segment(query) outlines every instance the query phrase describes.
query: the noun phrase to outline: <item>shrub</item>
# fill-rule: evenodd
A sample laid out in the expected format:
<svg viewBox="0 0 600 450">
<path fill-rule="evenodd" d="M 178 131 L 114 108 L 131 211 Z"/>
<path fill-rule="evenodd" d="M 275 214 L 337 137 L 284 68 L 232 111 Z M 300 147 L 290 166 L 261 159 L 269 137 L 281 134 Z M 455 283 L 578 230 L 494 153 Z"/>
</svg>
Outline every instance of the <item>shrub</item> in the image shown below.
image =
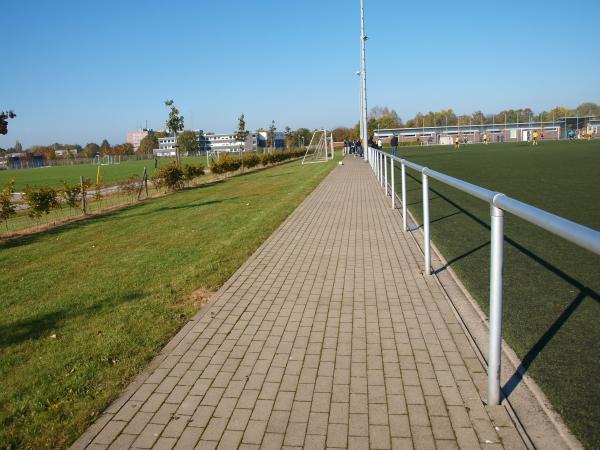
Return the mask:
<svg viewBox="0 0 600 450">
<path fill-rule="evenodd" d="M 261 164 L 264 166 L 271 164 L 274 162 L 273 157 L 271 153 L 263 153 L 261 156 Z"/>
<path fill-rule="evenodd" d="M 223 155 L 219 158 L 211 161 L 211 172 L 215 174 L 221 174 L 234 171 L 240 169 L 241 165 L 241 161 L 239 157 L 234 157 L 227 155 Z"/>
<path fill-rule="evenodd" d="M 94 186 L 94 200 L 99 201 L 102 199 L 101 185 L 97 183 Z"/>
<path fill-rule="evenodd" d="M 185 180 L 189 183 L 195 178 L 204 175 L 204 166 L 201 164 L 186 164 L 183 168 L 183 172 Z"/>
<path fill-rule="evenodd" d="M 81 188 L 80 184 L 76 184 L 70 185 L 67 182 L 63 181 L 62 195 L 67 205 L 72 208 L 76 208 L 79 207 L 81 199 L 80 200 Z"/>
<path fill-rule="evenodd" d="M 165 188 L 164 189 L 175 191 L 182 189 L 184 184 L 184 174 L 181 168 L 179 168 L 174 162 L 173 164 L 167 165 L 160 168 L 157 173 L 153 175 L 151 180 L 157 189 Z"/>
<path fill-rule="evenodd" d="M 249 153 L 243 155 L 243 163 L 245 167 L 250 168 L 257 166 L 261 161 L 260 157 L 255 153 Z"/>
<path fill-rule="evenodd" d="M 12 201 L 12 195 L 14 192 L 15 179 L 13 178 L 5 185 L 0 193 L 0 219 L 5 221 L 6 226 L 8 230 L 8 221 L 12 216 L 16 215 L 16 208 Z"/>
<path fill-rule="evenodd" d="M 130 175 L 127 180 L 121 183 L 121 190 L 129 196 L 134 196 L 137 192 L 140 186 L 141 178 L 139 175 Z"/>
<path fill-rule="evenodd" d="M 25 190 L 25 200 L 29 207 L 28 214 L 30 217 L 39 219 L 42 214 L 49 214 L 51 209 L 60 207 L 60 203 L 58 202 L 56 190 L 50 187 L 31 188 L 28 184 Z"/>
</svg>

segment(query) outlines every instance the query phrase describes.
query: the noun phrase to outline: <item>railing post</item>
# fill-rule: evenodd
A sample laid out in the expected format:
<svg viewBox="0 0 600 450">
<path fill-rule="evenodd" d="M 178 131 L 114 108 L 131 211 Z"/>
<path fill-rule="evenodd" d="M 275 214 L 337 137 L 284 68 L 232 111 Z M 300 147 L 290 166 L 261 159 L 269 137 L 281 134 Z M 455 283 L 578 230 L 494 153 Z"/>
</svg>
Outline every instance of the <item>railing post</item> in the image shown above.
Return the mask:
<svg viewBox="0 0 600 450">
<path fill-rule="evenodd" d="M 390 157 L 391 163 L 391 191 L 392 201 L 391 203 L 392 209 L 395 209 L 395 176 L 394 163 L 394 159 Z"/>
<path fill-rule="evenodd" d="M 383 162 L 383 156 L 381 152 L 379 152 L 380 168 L 380 184 L 382 188 L 383 186 L 384 179 L 383 174 L 383 169 L 384 171 Z"/>
<path fill-rule="evenodd" d="M 490 297 L 489 340 L 488 371 L 488 404 L 493 405 L 498 405 L 501 401 L 500 377 L 501 369 L 502 318 L 503 300 L 503 242 L 504 238 L 503 227 L 503 219 L 504 213 L 502 209 L 498 208 L 492 204 L 491 207 L 491 240 Z"/>
<path fill-rule="evenodd" d="M 384 164 L 384 174 L 385 194 L 387 198 L 388 192 L 388 168 L 387 155 L 383 154 Z"/>
<path fill-rule="evenodd" d="M 430 257 L 431 254 L 430 249 L 430 235 L 429 212 L 428 177 L 425 172 L 426 168 L 424 168 L 422 174 L 422 181 L 423 203 L 423 224 L 424 246 L 424 271 L 426 275 L 430 275 L 431 271 L 430 270 L 431 266 Z"/>
<path fill-rule="evenodd" d="M 407 230 L 407 216 L 406 193 L 406 175 L 405 166 L 404 162 L 401 162 L 401 177 L 402 199 L 402 205 L 403 227 L 403 231 L 406 232 Z"/>
</svg>

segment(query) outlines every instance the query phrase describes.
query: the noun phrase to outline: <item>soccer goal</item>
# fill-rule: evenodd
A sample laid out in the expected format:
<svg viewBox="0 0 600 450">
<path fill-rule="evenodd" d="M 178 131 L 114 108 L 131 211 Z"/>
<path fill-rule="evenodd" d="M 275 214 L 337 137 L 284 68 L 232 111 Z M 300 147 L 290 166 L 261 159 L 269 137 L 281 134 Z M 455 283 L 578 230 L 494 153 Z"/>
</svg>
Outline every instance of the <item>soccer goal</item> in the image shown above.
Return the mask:
<svg viewBox="0 0 600 450">
<path fill-rule="evenodd" d="M 302 164 L 325 162 L 334 158 L 333 136 L 325 129 L 320 130 L 316 130 L 313 134 L 310 142 L 303 159 Z"/>
<path fill-rule="evenodd" d="M 121 162 L 121 155 L 115 155 L 113 156 L 109 155 L 105 155 L 101 158 L 100 155 L 96 155 L 94 159 L 95 164 L 102 165 L 120 164 Z"/>
</svg>

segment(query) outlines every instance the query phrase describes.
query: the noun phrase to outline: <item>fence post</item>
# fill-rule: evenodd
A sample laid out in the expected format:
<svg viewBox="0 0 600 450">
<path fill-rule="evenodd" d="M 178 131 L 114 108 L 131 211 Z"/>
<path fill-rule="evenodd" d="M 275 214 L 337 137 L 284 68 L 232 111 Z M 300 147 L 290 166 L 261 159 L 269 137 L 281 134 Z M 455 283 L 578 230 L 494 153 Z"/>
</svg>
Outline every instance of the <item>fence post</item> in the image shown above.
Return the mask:
<svg viewBox="0 0 600 450">
<path fill-rule="evenodd" d="M 388 168 L 387 155 L 383 154 L 384 164 L 384 172 L 385 194 L 387 198 L 388 192 Z"/>
<path fill-rule="evenodd" d="M 429 212 L 428 178 L 425 172 L 428 168 L 424 168 L 422 174 L 422 181 L 423 203 L 423 224 L 424 246 L 424 271 L 426 275 L 430 275 L 431 271 L 431 263 L 430 258 L 431 254 L 430 249 L 430 235 Z"/>
<path fill-rule="evenodd" d="M 503 229 L 503 218 L 504 214 L 503 210 L 494 206 L 492 201 L 490 208 L 491 222 L 490 298 L 489 341 L 488 370 L 488 404 L 493 405 L 498 405 L 501 401 L 500 377 L 501 367 L 502 318 L 503 300 L 503 242 L 504 238 Z"/>
<path fill-rule="evenodd" d="M 383 187 L 384 179 L 383 173 L 384 169 L 383 159 L 383 155 L 380 151 L 379 153 L 380 167 L 380 183 L 381 187 Z"/>
<path fill-rule="evenodd" d="M 85 189 L 83 176 L 80 176 L 80 184 L 82 199 L 81 206 L 82 204 L 82 211 L 85 216 L 86 212 L 86 194 Z"/>
<path fill-rule="evenodd" d="M 406 193 L 406 176 L 405 165 L 402 159 L 401 166 L 401 177 L 402 199 L 402 205 L 403 227 L 403 231 L 406 232 L 407 230 L 407 216 Z"/>
<path fill-rule="evenodd" d="M 395 209 L 395 175 L 394 162 L 394 158 L 390 157 L 391 163 L 391 189 L 392 201 L 391 203 L 392 209 Z"/>
</svg>

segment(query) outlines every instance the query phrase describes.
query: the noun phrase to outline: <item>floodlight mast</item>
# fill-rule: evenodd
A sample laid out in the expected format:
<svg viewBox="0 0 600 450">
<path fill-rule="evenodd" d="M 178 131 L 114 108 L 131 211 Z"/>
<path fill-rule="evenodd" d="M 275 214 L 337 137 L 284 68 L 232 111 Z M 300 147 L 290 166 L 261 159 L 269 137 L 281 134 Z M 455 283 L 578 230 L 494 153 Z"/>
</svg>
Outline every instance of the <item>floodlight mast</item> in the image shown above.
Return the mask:
<svg viewBox="0 0 600 450">
<path fill-rule="evenodd" d="M 362 90 L 361 100 L 362 98 L 361 107 L 361 113 L 362 133 L 361 137 L 364 159 L 367 160 L 368 150 L 368 139 L 367 116 L 367 107 L 366 84 L 366 44 L 367 36 L 365 35 L 364 24 L 364 0 L 360 0 L 361 10 L 361 84 Z"/>
</svg>

